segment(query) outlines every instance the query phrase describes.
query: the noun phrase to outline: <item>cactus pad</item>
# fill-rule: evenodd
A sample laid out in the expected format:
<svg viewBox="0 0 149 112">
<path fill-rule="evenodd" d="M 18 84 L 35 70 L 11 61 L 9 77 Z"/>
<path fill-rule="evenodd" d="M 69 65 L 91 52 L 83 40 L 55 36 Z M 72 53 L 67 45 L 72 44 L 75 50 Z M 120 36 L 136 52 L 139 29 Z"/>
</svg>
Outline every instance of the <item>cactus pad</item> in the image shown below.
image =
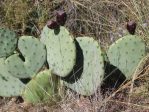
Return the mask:
<svg viewBox="0 0 149 112">
<path fill-rule="evenodd" d="M 0 57 L 5 57 L 11 55 L 14 51 L 16 47 L 17 43 L 17 40 L 15 32 L 11 31 L 8 29 L 0 28 Z"/>
<path fill-rule="evenodd" d="M 68 75 L 70 73 L 74 66 L 76 61 L 76 49 L 74 39 L 73 41 L 72 37 L 65 27 L 60 27 L 60 31 L 58 32 L 54 30 L 49 29 L 47 26 L 45 26 L 42 32 L 41 37 L 41 41 L 46 45 L 47 53 L 47 59 L 49 66 L 53 73 L 62 77 L 64 77 Z"/>
<path fill-rule="evenodd" d="M 126 77 L 128 79 L 132 78 L 132 76 L 137 67 L 137 66 L 143 57 L 145 56 L 146 52 L 145 44 L 140 37 L 133 35 L 128 35 L 121 38 L 114 43 L 110 46 L 108 52 L 107 51 L 108 58 L 111 64 L 119 68 L 120 71 L 121 69 L 121 71 Z"/>
<path fill-rule="evenodd" d="M 67 86 L 73 90 L 75 90 L 77 93 L 88 96 L 94 94 L 97 89 L 100 85 L 103 79 L 104 75 L 104 60 L 103 58 L 101 49 L 98 43 L 98 42 L 91 38 L 87 37 L 78 37 L 76 39 L 80 46 L 83 52 L 84 61 L 83 66 L 83 71 L 80 78 L 76 82 L 72 84 L 66 83 L 66 87 Z M 74 72 L 75 75 L 75 72 L 79 72 L 77 71 Z"/>
<path fill-rule="evenodd" d="M 24 90 L 22 95 L 23 95 L 24 100 L 29 103 L 37 103 L 49 100 L 54 101 L 57 94 L 57 90 L 58 80 L 57 82 L 54 78 L 56 77 L 52 75 L 51 76 L 51 71 L 47 70 L 46 70 L 44 71 L 43 71 L 37 74 L 26 86 L 25 90 Z"/>
<path fill-rule="evenodd" d="M 34 38 L 31 36 L 23 36 L 19 39 L 18 43 L 18 47 L 23 56 L 25 60 L 21 60 L 21 57 L 20 59 L 19 54 L 15 54 L 11 56 L 8 59 L 7 57 L 6 63 L 9 69 L 9 72 L 15 76 L 15 77 L 22 78 L 27 78 L 31 77 L 36 73 L 38 72 L 41 67 L 42 67 L 45 62 L 46 58 L 46 52 L 45 47 L 38 39 Z"/>
<path fill-rule="evenodd" d="M 8 69 L 5 63 L 5 60 L 1 58 L 0 61 L 0 69 L 1 67 L 0 74 L 0 86 L 1 84 L 0 89 L 0 96 L 10 97 L 13 96 L 18 96 L 22 93 L 21 92 L 25 86 L 20 80 L 12 76 L 8 71 Z"/>
</svg>

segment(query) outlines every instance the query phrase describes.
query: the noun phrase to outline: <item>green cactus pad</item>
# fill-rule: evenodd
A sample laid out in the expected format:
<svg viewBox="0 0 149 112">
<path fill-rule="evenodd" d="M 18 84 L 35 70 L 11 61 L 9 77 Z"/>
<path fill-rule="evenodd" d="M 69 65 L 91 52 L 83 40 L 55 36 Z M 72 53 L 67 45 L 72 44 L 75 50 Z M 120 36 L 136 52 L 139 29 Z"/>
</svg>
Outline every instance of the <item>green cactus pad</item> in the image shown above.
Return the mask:
<svg viewBox="0 0 149 112">
<path fill-rule="evenodd" d="M 20 80 L 12 76 L 8 71 L 8 69 L 5 63 L 5 60 L 1 58 L 0 61 L 0 70 L 1 68 L 0 73 L 0 96 L 9 97 L 13 96 L 17 96 L 21 95 L 21 93 L 25 86 Z"/>
<path fill-rule="evenodd" d="M 5 57 L 11 55 L 14 51 L 17 45 L 17 40 L 15 32 L 11 31 L 8 29 L 0 28 L 0 57 Z"/>
<path fill-rule="evenodd" d="M 114 43 L 110 46 L 108 51 L 107 54 L 109 60 L 111 64 L 119 68 L 120 71 L 121 69 L 121 72 L 125 75 L 127 79 L 131 79 L 133 74 L 136 69 L 137 66 L 143 57 L 145 56 L 146 52 L 145 44 L 140 37 L 133 35 L 128 35 L 121 38 Z"/>
<path fill-rule="evenodd" d="M 18 78 L 29 78 L 30 77 L 30 73 L 29 75 L 28 72 L 23 61 L 20 59 L 19 54 L 16 54 L 12 55 L 6 59 L 5 63 L 6 63 L 8 69 L 9 67 L 9 73 Z"/>
<path fill-rule="evenodd" d="M 38 72 L 41 67 L 42 67 L 45 62 L 46 58 L 46 52 L 45 47 L 38 39 L 31 36 L 23 36 L 19 39 L 18 43 L 18 47 L 23 56 L 25 60 L 23 62 L 19 56 L 19 54 L 15 54 L 11 56 L 8 59 L 7 57 L 6 63 L 9 69 L 9 72 L 14 76 L 20 78 L 27 78 L 31 77 L 36 73 Z"/>
<path fill-rule="evenodd" d="M 53 73 L 62 77 L 64 77 L 68 75 L 70 73 L 74 66 L 76 61 L 76 50 L 75 43 L 67 29 L 64 28 L 66 27 L 60 27 L 60 31 L 58 32 L 54 30 L 49 29 L 47 26 L 45 26 L 42 32 L 41 37 L 41 41 L 46 45 L 47 53 L 47 59 L 49 66 Z"/>
<path fill-rule="evenodd" d="M 43 71 L 37 74 L 26 86 L 25 90 L 24 90 L 22 95 L 25 101 L 29 103 L 37 103 L 45 101 L 55 101 L 57 97 L 58 87 L 57 89 L 58 84 L 58 80 L 56 80 L 56 77 L 52 75 L 51 76 L 51 71 L 47 70 L 46 70 L 44 71 Z"/>
<path fill-rule="evenodd" d="M 83 52 L 84 63 L 83 64 L 83 71 L 80 78 L 74 83 L 73 84 L 67 83 L 66 82 L 66 86 L 67 86 L 78 93 L 86 96 L 90 96 L 90 95 L 94 94 L 98 87 L 100 87 L 100 85 L 103 79 L 104 75 L 104 60 L 103 58 L 101 49 L 97 41 L 96 42 L 93 38 L 85 37 L 78 37 L 76 39 L 80 46 Z M 79 71 L 74 71 L 74 75 L 77 72 Z"/>
</svg>

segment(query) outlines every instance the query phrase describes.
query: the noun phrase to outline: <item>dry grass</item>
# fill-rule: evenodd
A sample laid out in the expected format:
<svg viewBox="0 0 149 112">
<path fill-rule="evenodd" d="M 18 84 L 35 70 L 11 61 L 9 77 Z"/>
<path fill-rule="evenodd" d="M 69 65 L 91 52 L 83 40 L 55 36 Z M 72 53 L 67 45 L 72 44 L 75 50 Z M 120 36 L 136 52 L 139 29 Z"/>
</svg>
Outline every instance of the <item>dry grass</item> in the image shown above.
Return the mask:
<svg viewBox="0 0 149 112">
<path fill-rule="evenodd" d="M 54 19 L 54 11 L 59 9 L 63 9 L 68 13 L 68 18 L 66 26 L 75 37 L 80 36 L 91 36 L 100 42 L 103 48 L 107 49 L 110 44 L 127 33 L 125 26 L 126 22 L 130 20 L 135 20 L 138 24 L 136 34 L 140 36 L 145 40 L 148 46 L 149 24 L 149 0 L 0 0 L 0 25 L 3 27 L 7 27 L 16 31 L 20 35 L 33 35 L 37 37 L 39 36 L 42 29 L 48 19 Z M 23 103 L 16 104 L 15 98 L 2 98 L 0 102 L 0 111 L 3 112 L 31 112 L 29 111 L 36 112 L 123 112 L 149 112 L 149 88 L 149 76 L 148 78 L 149 73 L 148 62 L 141 73 L 140 73 L 139 77 L 134 77 L 132 81 L 127 82 L 121 85 L 119 89 L 112 91 L 108 91 L 102 95 L 98 93 L 91 97 L 85 97 L 78 95 L 71 91 L 67 89 L 67 94 L 62 98 L 63 100 L 53 105 L 45 104 L 39 104 L 34 106 Z"/>
</svg>

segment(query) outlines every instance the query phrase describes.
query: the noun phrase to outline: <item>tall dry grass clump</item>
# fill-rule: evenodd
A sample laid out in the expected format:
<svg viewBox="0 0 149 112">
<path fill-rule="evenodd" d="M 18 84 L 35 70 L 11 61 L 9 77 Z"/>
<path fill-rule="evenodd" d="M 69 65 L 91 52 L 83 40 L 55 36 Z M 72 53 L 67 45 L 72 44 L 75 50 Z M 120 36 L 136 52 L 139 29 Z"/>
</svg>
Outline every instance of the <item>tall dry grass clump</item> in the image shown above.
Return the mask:
<svg viewBox="0 0 149 112">
<path fill-rule="evenodd" d="M 1 12 L 1 17 L 0 21 L 1 25 L 3 25 L 12 29 L 14 29 L 21 34 L 26 34 L 39 35 L 41 30 L 47 21 L 49 19 L 54 18 L 54 11 L 56 10 L 63 9 L 67 12 L 68 16 L 68 20 L 66 25 L 71 32 L 76 36 L 80 36 L 85 35 L 92 36 L 97 39 L 99 39 L 101 43 L 105 46 L 110 43 L 114 40 L 122 36 L 125 32 L 125 23 L 130 20 L 135 20 L 138 24 L 138 29 L 137 33 L 145 34 L 149 34 L 146 30 L 149 28 L 144 28 L 144 23 L 148 23 L 148 21 L 149 13 L 148 15 L 149 7 L 148 9 L 149 4 L 148 0 L 141 0 L 143 1 L 135 0 L 101 0 L 103 1 L 95 0 L 42 0 L 2 0 L 0 6 Z"/>
</svg>

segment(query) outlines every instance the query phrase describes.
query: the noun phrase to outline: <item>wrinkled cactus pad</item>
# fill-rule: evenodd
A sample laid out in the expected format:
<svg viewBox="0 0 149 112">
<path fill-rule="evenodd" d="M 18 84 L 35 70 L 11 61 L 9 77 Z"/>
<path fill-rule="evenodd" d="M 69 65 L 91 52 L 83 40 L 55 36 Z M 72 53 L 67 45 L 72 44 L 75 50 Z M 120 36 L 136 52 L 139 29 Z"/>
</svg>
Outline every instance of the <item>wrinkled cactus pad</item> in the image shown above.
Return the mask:
<svg viewBox="0 0 149 112">
<path fill-rule="evenodd" d="M 136 69 L 138 65 L 142 58 L 146 55 L 146 51 L 145 44 L 140 37 L 133 35 L 128 35 L 121 38 L 114 43 L 110 46 L 108 51 L 107 54 L 109 60 L 111 64 L 117 67 L 126 77 L 128 79 L 132 78 L 132 76 Z"/>
<path fill-rule="evenodd" d="M 42 102 L 47 101 L 55 101 L 57 98 L 57 94 L 58 90 L 57 85 L 58 87 L 58 80 L 56 80 L 56 77 L 52 75 L 51 76 L 51 72 L 50 70 L 46 70 L 41 72 L 40 72 L 34 77 L 32 79 L 26 86 L 25 90 L 23 92 L 23 94 L 22 94 L 25 101 L 25 102 L 32 103 L 38 103 L 42 101 Z"/>
<path fill-rule="evenodd" d="M 25 86 L 19 79 L 12 76 L 8 71 L 8 69 L 5 63 L 5 60 L 2 58 L 0 58 L 0 70 L 1 68 L 0 73 L 0 96 L 9 97 L 13 96 L 17 96 L 21 95 L 21 93 Z"/>
<path fill-rule="evenodd" d="M 0 57 L 4 57 L 8 56 L 12 54 L 16 48 L 17 44 L 17 38 L 15 32 L 8 30 L 10 29 L 0 28 Z"/>
<path fill-rule="evenodd" d="M 6 63 L 9 69 L 9 72 L 14 76 L 20 78 L 27 78 L 31 77 L 36 73 L 38 72 L 45 62 L 46 58 L 46 52 L 45 47 L 38 39 L 31 36 L 24 36 L 20 37 L 20 38 L 18 42 L 18 48 L 22 54 L 22 57 L 24 57 L 24 60 L 20 58 L 19 54 L 15 54 L 7 58 Z"/>
<path fill-rule="evenodd" d="M 45 26 L 42 32 L 41 37 L 41 41 L 46 45 L 47 53 L 47 59 L 49 66 L 49 68 L 53 71 L 51 72 L 62 77 L 64 77 L 68 75 L 70 73 L 74 66 L 76 61 L 76 50 L 75 43 L 72 37 L 68 31 L 65 27 L 60 27 L 59 33 L 54 30 L 49 29 L 47 26 Z"/>
<path fill-rule="evenodd" d="M 78 37 L 76 39 L 80 46 L 82 51 L 83 51 L 83 57 L 84 61 L 83 66 L 81 69 L 83 69 L 83 71 L 80 78 L 74 83 L 70 84 L 71 83 L 66 83 L 66 86 L 70 88 L 78 93 L 82 95 L 89 96 L 95 93 L 98 87 L 100 87 L 102 81 L 104 76 L 104 60 L 103 58 L 101 49 L 97 41 L 96 42 L 93 38 L 87 37 Z M 74 74 L 78 72 L 78 70 L 73 72 L 75 73 Z"/>
</svg>

